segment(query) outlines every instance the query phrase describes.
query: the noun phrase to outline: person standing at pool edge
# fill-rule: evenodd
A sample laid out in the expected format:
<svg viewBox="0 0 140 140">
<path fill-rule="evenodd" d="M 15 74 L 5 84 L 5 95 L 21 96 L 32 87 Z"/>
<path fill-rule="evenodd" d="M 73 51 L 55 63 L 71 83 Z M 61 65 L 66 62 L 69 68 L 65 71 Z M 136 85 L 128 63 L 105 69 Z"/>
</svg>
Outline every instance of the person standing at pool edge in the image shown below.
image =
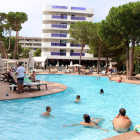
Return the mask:
<svg viewBox="0 0 140 140">
<path fill-rule="evenodd" d="M 17 81 L 18 89 L 17 94 L 20 94 L 21 92 L 24 93 L 23 90 L 24 77 L 25 69 L 26 68 L 22 67 L 22 63 L 20 61 L 19 66 L 16 71 L 17 77 Z"/>
<path fill-rule="evenodd" d="M 124 133 L 129 131 L 130 127 L 131 125 L 132 127 L 132 123 L 128 116 L 124 115 L 126 114 L 126 110 L 123 108 L 122 107 L 119 111 L 119 113 L 114 119 L 112 123 L 114 125 L 113 129 L 118 132 L 120 133 Z"/>
</svg>

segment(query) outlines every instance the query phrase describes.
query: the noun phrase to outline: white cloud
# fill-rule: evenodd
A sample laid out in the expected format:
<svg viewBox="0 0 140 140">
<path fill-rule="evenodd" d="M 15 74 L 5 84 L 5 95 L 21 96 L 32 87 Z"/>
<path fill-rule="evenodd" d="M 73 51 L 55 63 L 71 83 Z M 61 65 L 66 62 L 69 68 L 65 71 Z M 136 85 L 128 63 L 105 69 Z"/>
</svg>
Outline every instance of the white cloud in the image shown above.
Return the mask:
<svg viewBox="0 0 140 140">
<path fill-rule="evenodd" d="M 31 37 L 41 37 L 42 29 L 41 30 L 42 24 L 42 6 L 45 5 L 57 5 L 68 6 L 85 7 L 90 8 L 94 8 L 94 12 L 95 12 L 93 17 L 95 22 L 99 22 L 104 19 L 108 14 L 111 7 L 116 7 L 118 6 L 129 2 L 129 0 L 21 0 L 2 0 L 0 6 L 0 12 L 4 12 L 8 13 L 10 11 L 17 12 L 15 11 L 25 12 L 28 16 L 28 21 L 24 24 L 22 25 L 22 29 L 19 33 L 20 36 Z M 131 0 L 131 2 L 135 2 L 138 0 Z"/>
</svg>

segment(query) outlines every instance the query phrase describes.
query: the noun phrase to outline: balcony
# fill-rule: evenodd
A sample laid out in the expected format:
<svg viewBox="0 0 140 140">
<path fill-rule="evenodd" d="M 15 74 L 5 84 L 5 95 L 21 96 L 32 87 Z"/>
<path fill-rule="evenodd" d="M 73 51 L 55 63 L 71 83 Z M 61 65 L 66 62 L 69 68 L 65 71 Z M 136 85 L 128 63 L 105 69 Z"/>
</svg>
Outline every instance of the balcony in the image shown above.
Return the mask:
<svg viewBox="0 0 140 140">
<path fill-rule="evenodd" d="M 52 19 L 67 19 L 67 16 L 62 16 L 52 15 Z"/>
<path fill-rule="evenodd" d="M 78 7 L 64 6 L 58 6 L 44 5 L 43 8 L 43 15 L 47 15 L 51 12 L 52 13 L 60 12 L 58 13 L 68 13 L 72 14 L 75 13 L 85 15 L 89 17 L 92 17 L 94 14 L 94 9 L 92 8 L 88 8 Z"/>
<path fill-rule="evenodd" d="M 52 6 L 53 9 L 67 9 L 69 7 L 65 6 Z"/>
<path fill-rule="evenodd" d="M 70 53 L 70 56 L 80 56 L 80 53 Z M 85 53 L 82 53 L 82 56 L 85 56 Z"/>
<path fill-rule="evenodd" d="M 86 8 L 78 7 L 71 7 L 71 10 L 86 10 Z"/>
<path fill-rule="evenodd" d="M 86 17 L 78 17 L 72 16 L 71 19 L 74 20 L 86 20 Z"/>
<path fill-rule="evenodd" d="M 66 53 L 62 52 L 51 52 L 51 55 L 57 55 L 62 56 L 66 56 Z"/>
<path fill-rule="evenodd" d="M 67 25 L 64 25 L 52 24 L 52 28 L 67 28 Z"/>
<path fill-rule="evenodd" d="M 51 37 L 67 37 L 67 34 L 57 34 L 53 33 L 52 32 Z"/>
<path fill-rule="evenodd" d="M 81 17 L 67 16 L 62 16 L 62 18 L 60 14 L 60 16 L 56 15 L 44 15 L 42 16 L 43 24 L 48 24 L 48 21 L 56 21 L 63 22 L 61 21 L 66 22 L 71 22 L 69 23 L 73 22 L 77 22 L 78 20 L 81 21 L 89 21 L 94 22 L 94 19 L 90 17 Z"/>
<path fill-rule="evenodd" d="M 66 46 L 66 43 L 51 43 L 51 46 Z"/>
<path fill-rule="evenodd" d="M 63 39 L 67 40 L 71 39 L 72 41 L 72 38 L 70 38 L 70 34 L 62 34 L 58 33 L 60 34 L 54 33 L 42 33 L 42 39 L 59 39 L 59 40 Z"/>
<path fill-rule="evenodd" d="M 70 44 L 70 47 L 81 47 L 81 45 L 80 44 L 74 45 L 75 44 Z M 85 46 L 84 45 L 84 47 L 85 47 Z"/>
</svg>

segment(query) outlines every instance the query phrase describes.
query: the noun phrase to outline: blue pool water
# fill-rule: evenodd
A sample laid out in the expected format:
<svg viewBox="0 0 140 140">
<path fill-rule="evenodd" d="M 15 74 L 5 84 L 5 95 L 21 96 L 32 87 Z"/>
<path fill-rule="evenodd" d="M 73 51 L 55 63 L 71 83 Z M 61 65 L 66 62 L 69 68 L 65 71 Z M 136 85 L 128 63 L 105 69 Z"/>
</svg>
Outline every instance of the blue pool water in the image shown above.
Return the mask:
<svg viewBox="0 0 140 140">
<path fill-rule="evenodd" d="M 126 109 L 128 115 L 131 119 L 133 123 L 131 130 L 133 130 L 134 126 L 139 124 L 140 112 L 139 106 L 140 104 L 139 100 L 140 96 L 140 85 L 121 83 L 111 82 L 106 78 L 101 77 L 101 80 L 95 80 L 96 77 L 85 76 L 63 75 L 37 75 L 37 79 L 65 84 L 68 88 L 63 92 L 47 96 L 33 98 L 14 100 L 0 101 L 0 140 L 99 140 L 113 136 L 117 135 L 119 134 L 112 129 L 112 124 L 111 120 L 118 114 L 118 110 L 122 107 Z M 93 117 L 105 118 L 99 125 L 101 127 L 110 131 L 111 132 L 106 132 L 102 130 L 94 128 L 90 128 L 82 126 L 63 127 L 63 125 L 67 125 L 79 123 L 83 120 L 83 114 L 88 114 Z M 55 118 L 50 117 L 46 118 L 38 115 L 45 111 L 46 106 L 52 106 L 52 111 L 51 113 Z M 82 103 L 73 103 L 77 95 L 81 95 Z M 99 92 L 102 87 L 104 89 L 105 93 L 101 95 Z"/>
</svg>

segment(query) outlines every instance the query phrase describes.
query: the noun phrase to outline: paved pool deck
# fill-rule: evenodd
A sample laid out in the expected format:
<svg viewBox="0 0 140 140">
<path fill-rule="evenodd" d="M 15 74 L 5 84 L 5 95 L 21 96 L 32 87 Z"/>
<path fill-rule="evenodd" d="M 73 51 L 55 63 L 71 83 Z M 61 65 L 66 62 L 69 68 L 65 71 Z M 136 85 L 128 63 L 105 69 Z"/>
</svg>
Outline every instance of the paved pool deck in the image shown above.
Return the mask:
<svg viewBox="0 0 140 140">
<path fill-rule="evenodd" d="M 20 94 L 16 94 L 16 91 L 15 91 L 12 93 L 8 86 L 9 83 L 8 82 L 0 81 L 0 100 L 4 100 L 17 99 L 27 98 L 34 97 L 44 96 L 61 92 L 67 89 L 67 86 L 59 83 L 50 82 L 46 81 L 41 81 L 41 83 L 46 83 L 48 88 L 46 91 L 46 87 L 44 85 L 42 86 L 40 91 L 37 90 L 37 87 L 32 87 L 32 91 L 30 92 L 28 88 L 24 88 L 24 93 Z M 140 135 L 138 134 L 134 131 L 130 131 L 130 132 L 125 133 L 112 137 L 103 140 L 140 140 Z M 127 80 L 125 75 L 122 75 L 123 78 L 125 83 L 140 84 L 140 80 Z M 116 76 L 112 76 L 112 81 L 116 81 L 118 80 L 120 76 L 118 75 Z M 94 74 L 90 75 L 84 75 L 87 76 L 92 76 L 109 77 L 107 76 L 101 76 L 101 74 Z M 44 72 L 40 72 L 40 74 L 47 74 L 49 73 Z M 73 73 L 70 75 L 78 75 L 80 74 Z M 55 74 L 65 74 L 61 72 L 57 73 Z M 10 96 L 6 96 L 7 93 Z M 81 73 L 80 75 L 82 75 Z"/>
<path fill-rule="evenodd" d="M 31 91 L 30 93 L 29 88 L 25 87 L 27 88 L 24 88 L 24 93 L 18 94 L 16 94 L 16 91 L 12 92 L 8 86 L 9 84 L 8 82 L 0 81 L 0 100 L 4 100 L 17 99 L 26 98 L 35 97 L 44 96 L 57 93 L 61 92 L 67 89 L 67 86 L 63 85 L 63 84 L 45 81 L 41 81 L 41 83 L 46 83 L 47 85 L 47 91 L 45 85 L 40 86 L 41 91 L 40 89 L 40 91 L 37 90 L 37 86 L 31 87 Z M 10 96 L 6 96 L 7 93 Z"/>
</svg>

